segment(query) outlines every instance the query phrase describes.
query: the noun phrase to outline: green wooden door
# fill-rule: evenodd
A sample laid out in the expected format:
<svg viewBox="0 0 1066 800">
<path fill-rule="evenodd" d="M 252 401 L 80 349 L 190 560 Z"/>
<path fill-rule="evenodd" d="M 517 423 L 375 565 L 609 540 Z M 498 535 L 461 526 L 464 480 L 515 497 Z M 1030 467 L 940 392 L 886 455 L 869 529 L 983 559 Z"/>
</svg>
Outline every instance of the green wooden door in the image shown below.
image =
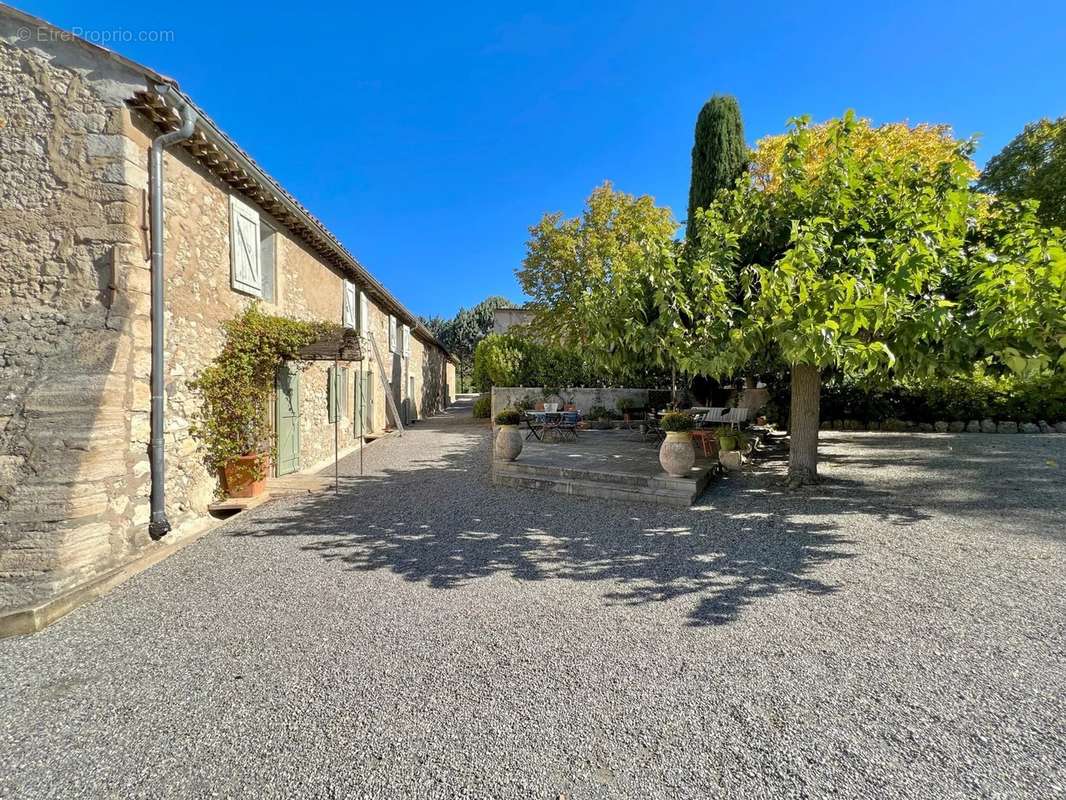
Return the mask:
<svg viewBox="0 0 1066 800">
<path fill-rule="evenodd" d="M 284 365 L 278 369 L 276 384 L 276 424 L 277 446 L 277 475 L 284 475 L 298 470 L 300 447 L 299 424 L 299 376 L 297 371 Z"/>
</svg>

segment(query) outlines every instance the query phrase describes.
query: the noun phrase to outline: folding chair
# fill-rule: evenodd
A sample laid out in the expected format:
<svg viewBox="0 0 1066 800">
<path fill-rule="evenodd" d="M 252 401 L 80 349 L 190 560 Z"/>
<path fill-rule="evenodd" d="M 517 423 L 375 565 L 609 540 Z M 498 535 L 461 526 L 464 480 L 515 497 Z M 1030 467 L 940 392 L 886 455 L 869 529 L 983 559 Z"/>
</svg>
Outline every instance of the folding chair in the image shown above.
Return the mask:
<svg viewBox="0 0 1066 800">
<path fill-rule="evenodd" d="M 575 411 L 564 411 L 556 424 L 556 428 L 562 436 L 569 434 L 576 440 L 578 439 L 577 425 L 580 419 L 580 415 Z"/>
<path fill-rule="evenodd" d="M 523 418 L 526 424 L 527 432 L 525 439 L 535 438 L 539 441 L 542 441 L 543 425 L 538 416 L 530 414 L 524 414 Z"/>
</svg>

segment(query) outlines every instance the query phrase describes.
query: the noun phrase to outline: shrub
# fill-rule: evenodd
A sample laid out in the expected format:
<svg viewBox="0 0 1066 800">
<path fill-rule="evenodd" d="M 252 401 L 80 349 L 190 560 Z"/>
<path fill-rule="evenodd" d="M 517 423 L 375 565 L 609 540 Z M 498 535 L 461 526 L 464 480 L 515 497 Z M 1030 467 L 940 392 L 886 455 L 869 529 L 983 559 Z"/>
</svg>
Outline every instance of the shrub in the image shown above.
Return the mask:
<svg viewBox="0 0 1066 800">
<path fill-rule="evenodd" d="M 995 377 L 977 369 L 973 374 L 957 376 L 883 388 L 871 388 L 845 381 L 828 384 L 823 388 L 821 415 L 823 421 L 854 419 L 869 422 L 894 418 L 917 422 L 930 422 L 992 418 L 1002 420 L 1032 421 L 1043 420 L 1054 421 L 1066 419 L 1066 376 L 1052 373 L 1023 379 L 1008 375 Z"/>
<path fill-rule="evenodd" d="M 299 350 L 322 336 L 336 331 L 338 326 L 326 323 L 311 323 L 263 313 L 256 303 L 245 311 L 222 324 L 225 340 L 221 351 L 203 371 L 190 383 L 190 387 L 199 397 L 201 404 L 193 419 L 192 435 L 204 444 L 206 465 L 218 470 L 235 457 L 271 450 L 271 431 L 267 411 L 278 368 L 286 361 L 294 358 Z"/>
<path fill-rule="evenodd" d="M 601 405 L 597 405 L 590 408 L 587 414 L 587 418 L 597 420 L 610 418 L 610 413 L 608 409 Z"/>
<path fill-rule="evenodd" d="M 474 418 L 483 419 L 487 419 L 491 414 L 491 397 L 488 395 L 482 395 L 474 401 L 472 412 Z"/>
<path fill-rule="evenodd" d="M 497 413 L 495 419 L 496 425 L 516 425 L 520 424 L 522 417 L 521 412 L 513 408 L 506 408 Z"/>
<path fill-rule="evenodd" d="M 472 378 L 474 384 L 480 391 L 487 391 L 493 386 L 515 386 L 522 385 L 520 371 L 522 364 L 522 353 L 514 337 L 491 334 L 480 341 L 475 348 Z"/>
<path fill-rule="evenodd" d="M 664 431 L 673 432 L 686 432 L 691 430 L 694 426 L 694 420 L 691 415 L 680 412 L 669 412 L 663 416 L 661 426 Z"/>
<path fill-rule="evenodd" d="M 616 406 L 619 412 L 623 415 L 636 409 L 638 406 L 637 402 L 631 398 L 627 397 L 621 397 L 616 402 Z"/>
</svg>

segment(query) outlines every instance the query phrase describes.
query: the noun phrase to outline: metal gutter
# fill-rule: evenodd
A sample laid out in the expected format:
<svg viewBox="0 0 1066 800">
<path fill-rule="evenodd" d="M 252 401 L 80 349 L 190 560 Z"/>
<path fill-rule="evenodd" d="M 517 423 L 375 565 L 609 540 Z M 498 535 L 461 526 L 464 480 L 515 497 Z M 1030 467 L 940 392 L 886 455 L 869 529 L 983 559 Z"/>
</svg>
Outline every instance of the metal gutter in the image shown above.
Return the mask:
<svg viewBox="0 0 1066 800">
<path fill-rule="evenodd" d="M 197 114 L 192 105 L 178 99 L 176 104 L 180 110 L 181 127 L 154 137 L 150 149 L 149 172 L 151 249 L 151 370 L 150 376 L 151 412 L 150 470 L 151 474 L 149 535 L 154 540 L 161 539 L 172 528 L 166 516 L 165 499 L 165 460 L 164 439 L 165 403 L 164 399 L 165 355 L 164 327 L 165 322 L 163 154 L 167 147 L 189 138 L 195 130 Z M 174 97 L 178 91 L 168 84 L 158 84 L 157 91 L 165 97 Z"/>
</svg>

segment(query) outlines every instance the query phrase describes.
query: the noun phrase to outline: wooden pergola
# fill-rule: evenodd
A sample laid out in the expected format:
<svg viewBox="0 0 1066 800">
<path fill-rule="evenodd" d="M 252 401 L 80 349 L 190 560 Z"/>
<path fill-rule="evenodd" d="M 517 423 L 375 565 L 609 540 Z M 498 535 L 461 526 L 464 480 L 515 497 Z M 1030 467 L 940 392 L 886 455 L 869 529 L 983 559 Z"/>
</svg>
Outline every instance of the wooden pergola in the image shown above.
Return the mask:
<svg viewBox="0 0 1066 800">
<path fill-rule="evenodd" d="M 296 358 L 303 361 L 332 361 L 334 368 L 332 380 L 336 381 L 340 361 L 363 361 L 365 357 L 358 331 L 346 328 L 322 337 L 297 351 Z M 335 493 L 339 493 L 339 433 L 340 413 L 334 415 L 334 461 Z M 356 409 L 356 415 L 359 419 L 360 463 L 360 475 L 363 475 L 363 415 Z M 329 391 L 336 392 L 335 385 Z"/>
</svg>

